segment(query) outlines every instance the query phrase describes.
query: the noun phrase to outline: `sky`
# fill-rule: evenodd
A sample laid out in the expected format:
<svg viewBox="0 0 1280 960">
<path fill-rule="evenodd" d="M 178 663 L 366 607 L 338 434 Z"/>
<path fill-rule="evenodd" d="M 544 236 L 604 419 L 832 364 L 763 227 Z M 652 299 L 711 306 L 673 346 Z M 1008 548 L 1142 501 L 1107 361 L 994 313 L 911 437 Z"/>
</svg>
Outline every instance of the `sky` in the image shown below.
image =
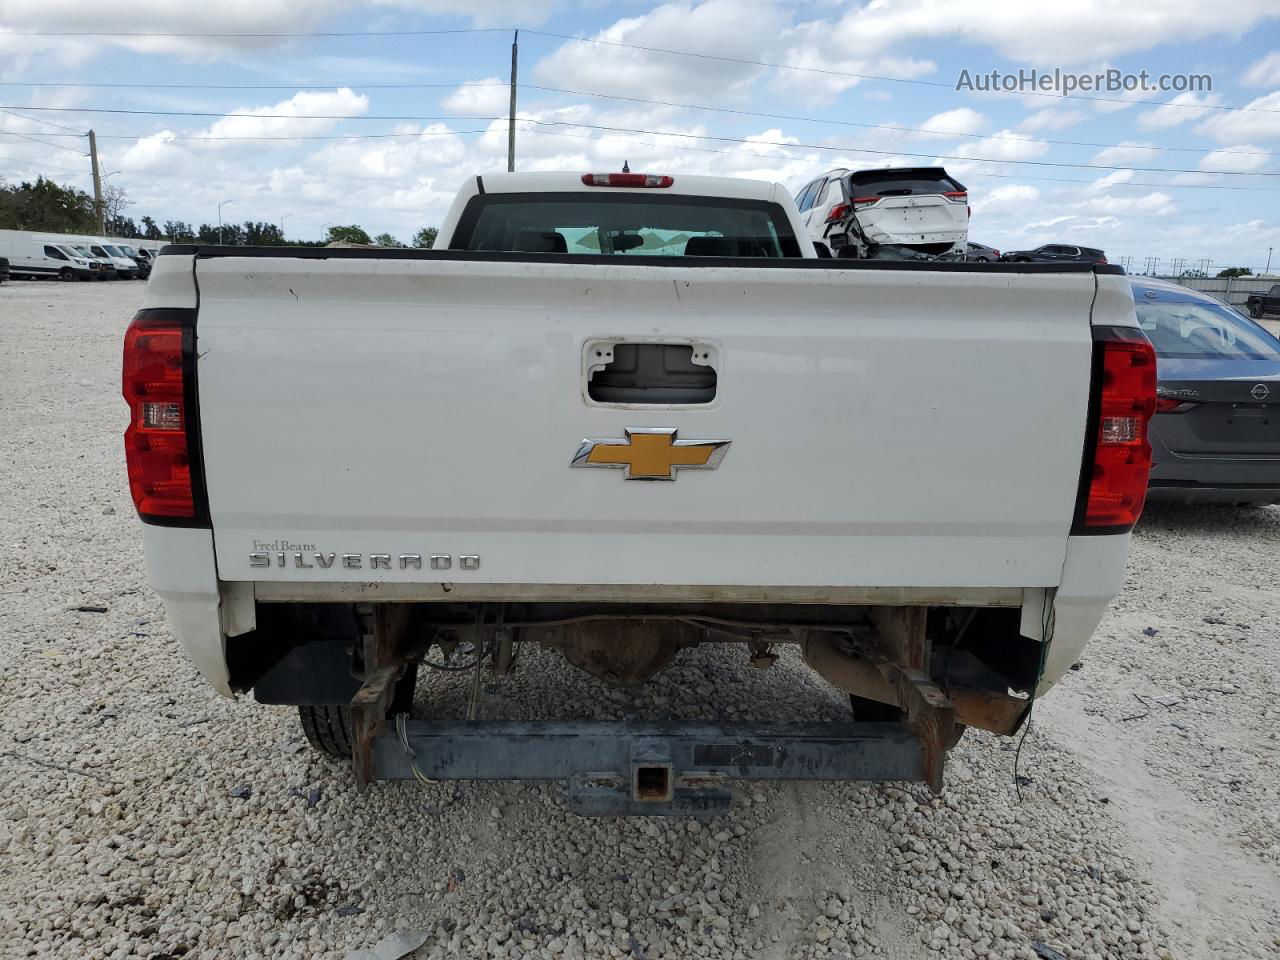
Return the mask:
<svg viewBox="0 0 1280 960">
<path fill-rule="evenodd" d="M 512 30 L 520 29 L 516 166 L 520 170 L 635 171 L 735 176 L 783 182 L 792 193 L 827 169 L 941 164 L 970 190 L 971 239 L 1008 250 L 1055 242 L 1095 246 L 1139 273 L 1157 256 L 1162 265 L 1264 268 L 1270 246 L 1280 271 L 1280 7 L 1278 0 L 1145 0 L 1077 0 L 1065 5 L 1003 0 L 604 2 L 597 0 L 373 0 L 222 0 L 211 5 L 134 0 L 125 7 L 86 0 L 0 0 L 0 178 L 12 183 L 44 176 L 91 191 L 85 130 L 95 129 L 105 182 L 127 191 L 127 216 L 216 223 L 219 203 L 225 219 L 283 221 L 287 236 L 318 240 L 328 225 L 353 223 L 409 241 L 420 226 L 439 224 L 458 184 L 475 173 L 505 170 Z M 1033 70 L 1209 75 L 1208 92 L 1010 92 L 955 88 L 960 77 Z"/>
</svg>

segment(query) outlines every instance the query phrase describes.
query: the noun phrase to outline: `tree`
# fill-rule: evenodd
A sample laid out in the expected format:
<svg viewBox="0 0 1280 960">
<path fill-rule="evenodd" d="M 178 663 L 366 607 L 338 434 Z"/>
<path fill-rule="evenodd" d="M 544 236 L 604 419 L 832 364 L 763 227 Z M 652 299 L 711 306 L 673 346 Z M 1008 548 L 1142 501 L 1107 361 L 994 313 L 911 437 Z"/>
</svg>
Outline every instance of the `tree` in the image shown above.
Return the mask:
<svg viewBox="0 0 1280 960">
<path fill-rule="evenodd" d="M 382 247 L 403 248 L 405 245 L 389 233 L 383 233 L 376 236 L 372 242 L 377 246 Z"/>
<path fill-rule="evenodd" d="M 1217 275 L 1218 278 L 1234 278 L 1248 276 L 1252 275 L 1252 269 L 1245 267 L 1231 267 L 1220 271 Z"/>
<path fill-rule="evenodd" d="M 1208 276 L 1204 271 L 1197 268 L 1183 270 L 1179 275 L 1180 278 L 1204 278 Z"/>
<path fill-rule="evenodd" d="M 123 213 L 126 207 L 132 205 L 132 201 L 128 199 L 126 191 L 119 187 L 112 185 L 108 185 L 103 192 L 103 221 L 108 234 L 114 235 L 119 231 L 115 225 L 124 223 Z M 131 219 L 127 223 L 132 224 Z"/>
<path fill-rule="evenodd" d="M 261 222 L 247 221 L 244 225 L 243 235 L 245 244 L 254 246 L 275 245 L 283 245 L 285 241 L 282 231 L 277 224 L 270 222 Z"/>
<path fill-rule="evenodd" d="M 196 242 L 204 244 L 245 245 L 243 228 L 238 223 L 225 223 L 220 227 L 216 224 L 201 224 L 195 236 Z"/>
<path fill-rule="evenodd" d="M 435 226 L 422 227 L 414 236 L 413 241 L 413 246 L 419 248 L 429 248 L 433 246 L 438 234 L 438 230 Z"/>
<path fill-rule="evenodd" d="M 175 242 L 181 242 L 185 241 L 189 242 L 195 239 L 195 232 L 189 223 L 181 221 L 165 221 L 163 228 L 163 235 Z"/>
<path fill-rule="evenodd" d="M 35 183 L 24 182 L 15 187 L 0 185 L 0 228 L 61 233 L 97 233 L 93 200 L 88 194 L 70 187 L 63 187 L 40 176 Z"/>
<path fill-rule="evenodd" d="M 150 240 L 156 240 L 160 239 L 162 235 L 153 218 L 149 216 L 140 217 L 141 231 L 143 238 Z"/>
<path fill-rule="evenodd" d="M 365 245 L 369 245 L 373 242 L 367 232 L 357 225 L 349 225 L 345 226 L 332 226 L 327 229 L 327 243 L 342 242 Z"/>
<path fill-rule="evenodd" d="M 132 238 L 138 236 L 138 229 L 134 221 L 129 217 L 118 216 L 113 218 L 109 217 L 105 224 L 107 235 L 111 236 Z"/>
</svg>

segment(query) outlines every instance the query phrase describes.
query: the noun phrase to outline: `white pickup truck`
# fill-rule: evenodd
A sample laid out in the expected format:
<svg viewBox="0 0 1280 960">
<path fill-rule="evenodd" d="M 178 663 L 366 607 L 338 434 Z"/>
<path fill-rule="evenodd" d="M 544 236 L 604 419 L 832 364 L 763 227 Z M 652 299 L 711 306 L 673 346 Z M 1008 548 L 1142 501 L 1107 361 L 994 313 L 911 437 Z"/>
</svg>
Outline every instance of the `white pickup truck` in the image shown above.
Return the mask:
<svg viewBox="0 0 1280 960">
<path fill-rule="evenodd" d="M 709 814 L 725 807 L 731 779 L 898 779 L 942 785 L 944 755 L 968 725 L 1012 735 L 1033 702 L 1079 655 L 1122 580 L 1130 532 L 1142 508 L 1150 456 L 1145 430 L 1155 402 L 1155 358 L 1137 328 L 1130 288 L 1119 267 L 1078 264 L 949 264 L 818 259 L 787 191 L 769 183 L 688 176 L 543 173 L 474 176 L 459 192 L 432 250 L 166 246 L 124 342 L 124 393 L 132 412 L 126 442 L 130 486 L 141 518 L 150 579 L 186 652 L 216 691 L 298 706 L 304 731 L 317 749 L 352 759 L 359 784 L 378 779 L 564 779 L 577 812 Z M 447 721 L 409 714 L 419 664 L 473 671 L 476 689 L 511 672 L 520 643 L 543 644 L 609 684 L 641 684 L 691 644 L 736 644 L 762 667 L 788 646 L 851 699 L 849 722 L 827 725 Z"/>
</svg>

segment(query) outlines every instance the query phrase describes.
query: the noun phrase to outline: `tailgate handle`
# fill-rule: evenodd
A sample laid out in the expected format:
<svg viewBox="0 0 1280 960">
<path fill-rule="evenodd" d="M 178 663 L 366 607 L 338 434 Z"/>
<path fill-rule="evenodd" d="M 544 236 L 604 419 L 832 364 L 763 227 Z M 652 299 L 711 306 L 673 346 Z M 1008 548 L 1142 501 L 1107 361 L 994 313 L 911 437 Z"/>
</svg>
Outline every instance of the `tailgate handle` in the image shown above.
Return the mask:
<svg viewBox="0 0 1280 960">
<path fill-rule="evenodd" d="M 717 351 L 709 344 L 610 341 L 588 343 L 586 354 L 586 393 L 590 400 L 600 403 L 680 405 L 707 404 L 715 400 L 718 378 L 716 367 Z"/>
</svg>

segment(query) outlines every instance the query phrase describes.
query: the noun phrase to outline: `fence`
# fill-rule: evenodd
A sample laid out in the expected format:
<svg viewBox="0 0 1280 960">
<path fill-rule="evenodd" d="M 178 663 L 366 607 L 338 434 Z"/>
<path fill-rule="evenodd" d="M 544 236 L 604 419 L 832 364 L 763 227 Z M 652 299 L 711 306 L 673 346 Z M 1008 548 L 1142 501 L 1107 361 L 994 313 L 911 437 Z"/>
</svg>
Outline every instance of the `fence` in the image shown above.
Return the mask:
<svg viewBox="0 0 1280 960">
<path fill-rule="evenodd" d="M 1280 279 L 1273 277 L 1241 277 L 1233 278 L 1170 276 L 1161 278 L 1210 295 L 1230 305 L 1242 308 L 1250 294 L 1266 294 L 1274 284 L 1280 283 Z"/>
</svg>

